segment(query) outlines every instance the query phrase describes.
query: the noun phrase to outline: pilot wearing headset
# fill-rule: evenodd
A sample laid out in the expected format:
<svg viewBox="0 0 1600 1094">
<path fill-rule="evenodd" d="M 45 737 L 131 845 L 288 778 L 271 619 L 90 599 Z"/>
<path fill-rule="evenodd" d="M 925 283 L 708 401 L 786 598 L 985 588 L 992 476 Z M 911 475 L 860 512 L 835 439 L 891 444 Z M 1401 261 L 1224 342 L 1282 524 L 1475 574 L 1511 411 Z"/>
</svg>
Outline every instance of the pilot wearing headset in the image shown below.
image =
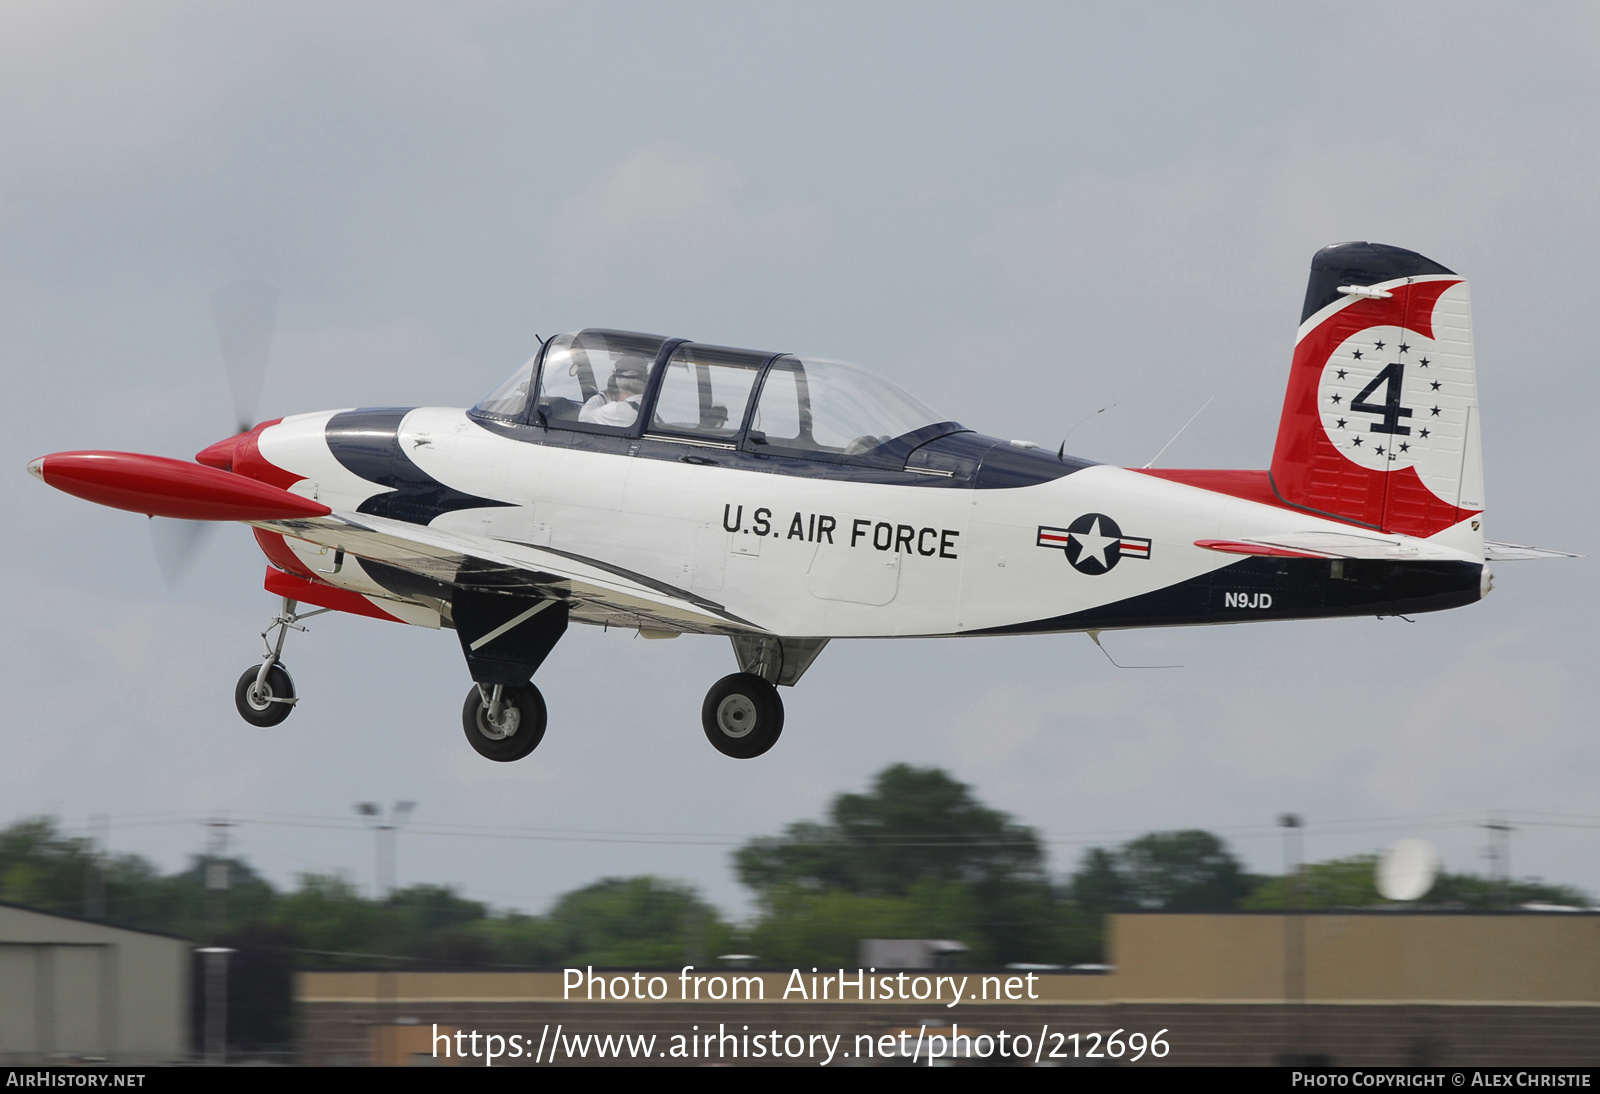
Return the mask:
<svg viewBox="0 0 1600 1094">
<path fill-rule="evenodd" d="M 635 358 L 624 358 L 618 364 L 607 383 L 606 391 L 597 393 L 585 402 L 579 413 L 579 422 L 620 427 L 631 425 L 637 420 L 649 370 L 643 361 Z"/>
</svg>

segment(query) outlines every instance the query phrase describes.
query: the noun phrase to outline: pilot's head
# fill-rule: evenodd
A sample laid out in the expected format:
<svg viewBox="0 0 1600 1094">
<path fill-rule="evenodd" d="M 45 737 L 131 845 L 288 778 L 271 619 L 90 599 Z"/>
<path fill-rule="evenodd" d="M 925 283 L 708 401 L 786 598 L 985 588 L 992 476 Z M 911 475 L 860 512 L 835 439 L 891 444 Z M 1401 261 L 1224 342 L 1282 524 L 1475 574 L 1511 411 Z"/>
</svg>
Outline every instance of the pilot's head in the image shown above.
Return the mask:
<svg viewBox="0 0 1600 1094">
<path fill-rule="evenodd" d="M 617 393 L 616 398 L 623 400 L 642 393 L 645 389 L 649 369 L 643 360 L 636 358 L 623 358 L 618 364 L 611 377 L 609 384 Z"/>
</svg>

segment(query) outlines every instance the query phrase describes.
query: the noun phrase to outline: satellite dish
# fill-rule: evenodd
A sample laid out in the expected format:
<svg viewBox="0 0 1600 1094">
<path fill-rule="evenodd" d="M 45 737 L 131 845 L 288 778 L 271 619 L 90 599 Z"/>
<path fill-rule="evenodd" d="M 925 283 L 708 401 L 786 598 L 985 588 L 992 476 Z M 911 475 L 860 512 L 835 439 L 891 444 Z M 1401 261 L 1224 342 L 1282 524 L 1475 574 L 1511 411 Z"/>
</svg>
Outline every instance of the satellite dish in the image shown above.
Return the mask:
<svg viewBox="0 0 1600 1094">
<path fill-rule="evenodd" d="M 1409 838 L 1400 840 L 1382 854 L 1376 866 L 1376 887 L 1384 898 L 1394 901 L 1413 901 L 1425 895 L 1433 886 L 1439 867 L 1438 857 L 1431 844 L 1422 839 Z"/>
</svg>

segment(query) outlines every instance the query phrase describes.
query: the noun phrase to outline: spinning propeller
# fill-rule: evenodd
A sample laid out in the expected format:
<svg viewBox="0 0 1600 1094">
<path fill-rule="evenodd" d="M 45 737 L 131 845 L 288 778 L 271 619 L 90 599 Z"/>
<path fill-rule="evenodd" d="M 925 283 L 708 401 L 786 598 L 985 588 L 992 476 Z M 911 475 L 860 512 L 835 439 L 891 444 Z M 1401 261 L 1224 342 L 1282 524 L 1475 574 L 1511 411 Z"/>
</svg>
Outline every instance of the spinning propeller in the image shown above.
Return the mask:
<svg viewBox="0 0 1600 1094">
<path fill-rule="evenodd" d="M 243 280 L 224 285 L 211 294 L 212 311 L 232 397 L 236 435 L 250 431 L 257 423 L 255 416 L 274 334 L 279 295 L 277 289 L 261 281 Z M 211 538 L 216 522 L 153 517 L 148 522 L 158 567 L 169 590 L 176 587 Z"/>
</svg>

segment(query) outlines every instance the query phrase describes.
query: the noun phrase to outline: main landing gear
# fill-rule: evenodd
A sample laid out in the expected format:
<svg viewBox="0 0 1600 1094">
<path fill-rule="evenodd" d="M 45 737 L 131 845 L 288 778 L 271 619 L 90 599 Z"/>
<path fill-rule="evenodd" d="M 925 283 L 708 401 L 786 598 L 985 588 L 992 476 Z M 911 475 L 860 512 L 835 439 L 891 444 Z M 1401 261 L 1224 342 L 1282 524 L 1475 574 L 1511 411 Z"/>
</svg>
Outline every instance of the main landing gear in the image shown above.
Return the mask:
<svg viewBox="0 0 1600 1094">
<path fill-rule="evenodd" d="M 521 759 L 533 751 L 544 737 L 548 718 L 546 704 L 538 688 L 531 683 L 518 687 L 477 684 L 468 695 L 463 708 L 463 725 L 468 742 L 481 755 L 496 762 L 509 762 Z"/>
<path fill-rule="evenodd" d="M 297 701 L 292 679 L 280 659 L 288 630 L 307 631 L 299 620 L 321 614 L 329 610 L 324 608 L 301 614 L 296 613 L 297 601 L 284 597 L 280 612 L 261 634 L 265 650 L 262 664 L 248 669 L 239 678 L 235 691 L 236 708 L 242 717 L 251 724 L 263 728 L 278 725 L 288 717 Z M 278 632 L 275 642 L 269 641 L 268 637 L 275 628 Z"/>
<path fill-rule="evenodd" d="M 776 687 L 758 675 L 742 672 L 723 677 L 709 690 L 702 706 L 703 729 L 710 743 L 724 755 L 741 759 L 754 758 L 770 750 L 781 735 L 784 719 L 784 707 Z"/>
<path fill-rule="evenodd" d="M 763 755 L 777 743 L 784 725 L 784 707 L 776 685 L 794 686 L 827 643 L 828 639 L 799 639 L 743 635 L 730 638 L 741 671 L 723 678 L 710 688 L 702 705 L 702 724 L 706 737 L 721 754 L 740 759 L 750 759 Z"/>
</svg>

